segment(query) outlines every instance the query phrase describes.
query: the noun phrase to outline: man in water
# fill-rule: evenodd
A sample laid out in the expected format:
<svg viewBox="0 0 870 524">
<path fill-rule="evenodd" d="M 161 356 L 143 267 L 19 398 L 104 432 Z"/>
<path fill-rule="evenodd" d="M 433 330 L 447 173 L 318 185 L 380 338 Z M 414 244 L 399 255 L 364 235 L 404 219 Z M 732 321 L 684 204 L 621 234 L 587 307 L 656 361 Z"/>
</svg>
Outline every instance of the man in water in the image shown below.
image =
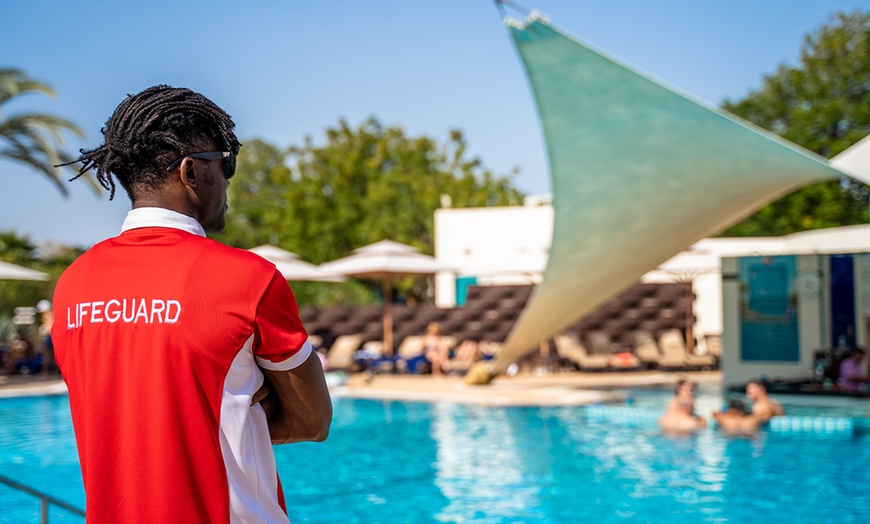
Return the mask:
<svg viewBox="0 0 870 524">
<path fill-rule="evenodd" d="M 659 425 L 661 429 L 668 432 L 683 433 L 690 432 L 707 427 L 707 421 L 695 413 L 694 399 L 696 390 L 695 384 L 690 380 L 685 378 L 677 379 L 675 386 L 675 396 L 670 402 L 665 413 L 659 420 Z"/>
<path fill-rule="evenodd" d="M 761 382 L 753 380 L 746 384 L 746 396 L 752 403 L 751 412 L 745 414 L 730 409 L 724 412 L 714 412 L 713 416 L 720 428 L 727 433 L 738 434 L 751 434 L 757 432 L 759 428 L 768 422 L 772 417 L 784 415 L 784 411 L 780 404 L 768 396 L 766 388 Z"/>
<path fill-rule="evenodd" d="M 156 86 L 125 99 L 103 127 L 104 145 L 82 153 L 80 176 L 93 167 L 100 184 L 114 195 L 116 179 L 133 202 L 119 236 L 100 242 L 74 262 L 60 279 L 53 299 L 57 318 L 52 330 L 57 362 L 67 386 L 87 499 L 87 522 L 288 523 L 288 519 L 271 444 L 326 439 L 333 412 L 321 365 L 307 340 L 293 293 L 275 266 L 257 255 L 207 239 L 204 234 L 224 229 L 228 184 L 235 171 L 235 159 L 240 147 L 230 116 L 206 97 L 187 89 Z"/>
</svg>

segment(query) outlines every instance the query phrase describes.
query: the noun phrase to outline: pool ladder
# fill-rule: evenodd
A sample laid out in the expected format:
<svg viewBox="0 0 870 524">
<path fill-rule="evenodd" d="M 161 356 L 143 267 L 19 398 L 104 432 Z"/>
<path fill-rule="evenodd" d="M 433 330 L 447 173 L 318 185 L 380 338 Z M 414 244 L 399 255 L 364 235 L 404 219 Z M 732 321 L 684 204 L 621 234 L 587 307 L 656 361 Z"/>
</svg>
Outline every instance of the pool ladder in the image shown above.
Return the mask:
<svg viewBox="0 0 870 524">
<path fill-rule="evenodd" d="M 40 499 L 40 524 L 48 524 L 48 506 L 52 504 L 78 516 L 85 517 L 85 512 L 78 508 L 41 491 L 29 487 L 19 483 L 7 477 L 0 475 L 0 482 L 20 491 L 24 492 Z"/>
</svg>

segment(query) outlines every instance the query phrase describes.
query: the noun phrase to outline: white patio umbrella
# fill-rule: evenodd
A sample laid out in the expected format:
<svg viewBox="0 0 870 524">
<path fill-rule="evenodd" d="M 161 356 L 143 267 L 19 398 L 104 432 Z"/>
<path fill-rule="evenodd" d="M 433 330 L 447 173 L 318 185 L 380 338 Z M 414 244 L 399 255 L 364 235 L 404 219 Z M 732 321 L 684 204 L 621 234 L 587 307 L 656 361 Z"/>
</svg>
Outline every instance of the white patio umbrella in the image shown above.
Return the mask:
<svg viewBox="0 0 870 524">
<path fill-rule="evenodd" d="M 393 348 L 393 331 L 391 306 L 393 282 L 400 277 L 410 275 L 424 275 L 433 274 L 441 270 L 449 269 L 441 264 L 433 257 L 419 253 L 417 248 L 388 240 L 383 240 L 354 250 L 352 255 L 323 264 L 319 267 L 329 273 L 376 281 L 381 284 L 384 299 L 383 318 L 383 328 L 384 348 L 391 355 Z"/>
<path fill-rule="evenodd" d="M 683 282 L 687 279 L 693 279 L 698 276 L 710 273 L 717 273 L 721 271 L 721 258 L 719 254 L 706 251 L 694 251 L 688 250 L 678 254 L 661 264 L 655 269 L 650 271 L 643 276 L 643 281 L 649 283 L 665 283 L 677 281 Z"/>
<path fill-rule="evenodd" d="M 0 261 L 0 280 L 18 280 L 41 281 L 48 280 L 49 276 L 45 273 L 19 266 L 9 263 Z"/>
<path fill-rule="evenodd" d="M 649 283 L 667 283 L 671 282 L 680 284 L 684 286 L 687 307 L 685 313 L 686 319 L 686 343 L 688 351 L 693 352 L 695 345 L 694 333 L 692 328 L 694 316 L 691 305 L 694 280 L 703 275 L 721 272 L 721 258 L 719 254 L 706 251 L 697 251 L 687 250 L 676 255 L 645 275 L 642 280 Z"/>
<path fill-rule="evenodd" d="M 342 282 L 345 280 L 343 276 L 336 274 L 326 272 L 316 265 L 301 260 L 298 255 L 289 251 L 267 244 L 250 249 L 250 251 L 257 254 L 275 264 L 277 268 L 287 281 L 311 281 L 334 282 Z"/>
</svg>

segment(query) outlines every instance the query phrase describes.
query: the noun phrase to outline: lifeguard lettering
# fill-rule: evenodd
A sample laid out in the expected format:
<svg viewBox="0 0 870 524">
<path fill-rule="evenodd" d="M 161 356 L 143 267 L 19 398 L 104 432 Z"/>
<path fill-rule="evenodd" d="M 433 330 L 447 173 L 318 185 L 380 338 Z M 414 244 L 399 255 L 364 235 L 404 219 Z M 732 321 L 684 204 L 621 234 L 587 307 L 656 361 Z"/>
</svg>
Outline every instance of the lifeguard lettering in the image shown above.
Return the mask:
<svg viewBox="0 0 870 524">
<path fill-rule="evenodd" d="M 67 329 L 75 329 L 86 324 L 111 323 L 121 322 L 127 324 L 143 323 L 148 324 L 173 324 L 178 322 L 182 309 L 182 305 L 178 300 L 170 299 L 126 298 L 122 299 L 111 299 L 103 301 L 80 302 L 71 307 L 67 307 Z"/>
</svg>

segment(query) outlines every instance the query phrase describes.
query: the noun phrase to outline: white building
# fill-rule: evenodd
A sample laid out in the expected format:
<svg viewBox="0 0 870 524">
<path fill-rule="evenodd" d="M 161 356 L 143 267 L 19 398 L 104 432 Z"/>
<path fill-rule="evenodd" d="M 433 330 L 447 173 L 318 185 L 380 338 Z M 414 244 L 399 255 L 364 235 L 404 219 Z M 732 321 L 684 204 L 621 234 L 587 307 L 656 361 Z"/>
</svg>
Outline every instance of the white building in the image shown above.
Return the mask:
<svg viewBox="0 0 870 524">
<path fill-rule="evenodd" d="M 870 231 L 870 224 L 803 232 L 781 237 L 731 238 L 705 238 L 645 274 L 640 281 L 650 283 L 692 282 L 694 318 L 693 334 L 700 354 L 706 351 L 705 341 L 708 335 L 723 335 L 723 368 L 726 382 L 738 382 L 762 375 L 792 378 L 809 375 L 816 350 L 839 344 L 842 326 L 832 321 L 839 307 L 831 299 L 831 256 L 853 255 L 854 310 L 853 331 L 847 343 L 867 346 L 870 317 L 870 253 Z M 440 272 L 436 277 L 436 304 L 443 308 L 461 304 L 467 285 L 510 285 L 539 283 L 546 266 L 553 221 L 553 207 L 545 203 L 512 207 L 440 209 L 435 214 L 435 248 L 438 261 L 456 270 Z M 794 263 L 786 287 L 795 300 L 798 349 L 788 362 L 761 360 L 749 354 L 749 349 L 741 347 L 741 315 L 740 266 L 753 263 L 782 265 L 784 258 L 793 257 Z M 808 292 L 816 281 L 817 292 Z M 723 286 L 723 265 L 726 277 Z"/>
</svg>

